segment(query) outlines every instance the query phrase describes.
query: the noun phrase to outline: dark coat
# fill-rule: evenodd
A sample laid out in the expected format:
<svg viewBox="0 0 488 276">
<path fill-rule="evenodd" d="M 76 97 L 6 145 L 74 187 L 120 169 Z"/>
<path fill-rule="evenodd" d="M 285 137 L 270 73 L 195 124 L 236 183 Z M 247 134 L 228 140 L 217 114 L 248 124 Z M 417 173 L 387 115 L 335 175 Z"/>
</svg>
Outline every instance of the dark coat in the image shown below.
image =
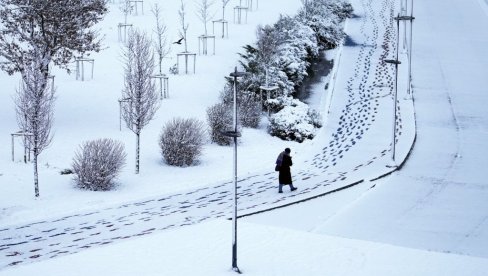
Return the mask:
<svg viewBox="0 0 488 276">
<path fill-rule="evenodd" d="M 282 159 L 281 166 L 279 172 L 279 184 L 292 184 L 292 179 L 291 175 L 290 166 L 292 166 L 292 159 L 290 155 L 286 154 L 284 154 Z"/>
</svg>

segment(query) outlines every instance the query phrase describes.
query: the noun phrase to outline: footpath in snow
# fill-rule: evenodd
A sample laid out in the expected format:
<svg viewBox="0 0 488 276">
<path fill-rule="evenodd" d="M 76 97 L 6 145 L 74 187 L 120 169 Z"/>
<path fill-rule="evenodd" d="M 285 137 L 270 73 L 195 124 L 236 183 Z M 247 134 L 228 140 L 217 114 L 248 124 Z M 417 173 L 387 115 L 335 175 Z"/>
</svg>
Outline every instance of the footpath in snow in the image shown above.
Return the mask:
<svg viewBox="0 0 488 276">
<path fill-rule="evenodd" d="M 413 92 L 417 122 L 417 137 L 414 148 L 402 169 L 380 180 L 370 183 L 375 187 L 365 192 L 359 186 L 319 200 L 294 206 L 286 209 L 247 218 L 246 222 L 258 223 L 321 234 L 431 251 L 484 258 L 484 264 L 488 263 L 488 213 L 488 195 L 486 166 L 488 153 L 485 145 L 488 138 L 488 114 L 486 110 L 488 80 L 486 76 L 488 30 L 478 28 L 488 24 L 488 13 L 484 12 L 488 6 L 487 1 L 464 1 L 448 0 L 441 3 L 436 1 L 415 1 L 413 33 Z M 470 272 L 453 273 L 420 273 L 415 275 L 470 275 Z M 366 1 L 351 1 L 358 12 Z M 473 267 L 466 263 L 465 269 Z"/>
<path fill-rule="evenodd" d="M 370 276 L 387 275 L 391 276 L 436 275 L 463 275 L 478 276 L 485 275 L 488 265 L 485 259 L 418 250 L 371 242 L 340 238 L 242 222 L 239 226 L 238 264 L 244 275 L 260 276 L 277 275 L 352 275 Z M 28 275 L 67 275 L 71 276 L 102 275 L 130 276 L 137 275 L 202 275 L 206 276 L 237 275 L 230 269 L 231 261 L 231 222 L 222 220 L 213 221 L 163 232 L 142 238 L 88 250 L 75 254 L 0 271 L 1 276 Z"/>
</svg>

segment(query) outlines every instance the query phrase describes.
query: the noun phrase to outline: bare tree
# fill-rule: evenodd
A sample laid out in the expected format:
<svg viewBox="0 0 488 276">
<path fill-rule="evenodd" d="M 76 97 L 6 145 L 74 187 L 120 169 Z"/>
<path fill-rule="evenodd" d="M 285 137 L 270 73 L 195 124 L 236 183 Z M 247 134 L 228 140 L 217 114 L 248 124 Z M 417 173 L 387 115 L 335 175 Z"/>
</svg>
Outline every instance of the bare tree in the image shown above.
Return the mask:
<svg viewBox="0 0 488 276">
<path fill-rule="evenodd" d="M 197 15 L 204 25 L 204 35 L 206 36 L 208 32 L 207 31 L 207 24 L 211 19 L 212 21 L 213 16 L 215 16 L 210 13 L 210 8 L 213 4 L 214 3 L 213 1 L 205 0 L 201 0 L 201 3 L 196 4 L 198 5 Z"/>
<path fill-rule="evenodd" d="M 178 12 L 181 26 L 181 28 L 179 31 L 180 36 L 184 39 L 185 52 L 188 52 L 187 45 L 187 31 L 189 27 L 189 25 L 185 20 L 186 13 L 185 4 L 183 0 L 181 0 L 181 4 L 180 8 Z"/>
<path fill-rule="evenodd" d="M 48 84 L 42 72 L 38 69 L 42 60 L 36 62 L 29 65 L 23 65 L 21 85 L 14 100 L 16 106 L 17 120 L 19 127 L 26 133 L 27 147 L 33 152 L 34 180 L 35 196 L 39 198 L 38 162 L 38 156 L 50 143 L 52 139 L 51 132 L 51 128 L 54 118 L 53 111 L 55 98 L 54 91 Z"/>
<path fill-rule="evenodd" d="M 161 14 L 161 9 L 156 2 L 151 10 L 156 20 L 156 29 L 153 31 L 156 35 L 156 39 L 154 42 L 158 59 L 159 70 L 159 74 L 162 74 L 162 62 L 165 57 L 169 54 L 170 50 L 167 39 L 167 28 L 162 19 Z"/>
<path fill-rule="evenodd" d="M 151 43 L 146 34 L 136 30 L 131 32 L 124 50 L 123 57 L 125 62 L 124 73 L 124 88 L 122 92 L 122 98 L 129 100 L 122 104 L 122 115 L 127 126 L 130 129 L 136 134 L 136 166 L 135 173 L 139 174 L 140 135 L 142 130 L 153 118 L 155 113 L 159 107 L 158 97 L 154 85 L 151 80 L 154 67 L 154 61 L 151 49 Z"/>
<path fill-rule="evenodd" d="M 120 9 L 124 15 L 124 23 L 127 24 L 128 13 L 129 15 L 132 11 L 133 7 L 130 0 L 124 0 L 120 5 Z"/>
<path fill-rule="evenodd" d="M 226 6 L 229 2 L 231 0 L 222 0 L 222 20 L 225 20 L 225 10 Z"/>
</svg>

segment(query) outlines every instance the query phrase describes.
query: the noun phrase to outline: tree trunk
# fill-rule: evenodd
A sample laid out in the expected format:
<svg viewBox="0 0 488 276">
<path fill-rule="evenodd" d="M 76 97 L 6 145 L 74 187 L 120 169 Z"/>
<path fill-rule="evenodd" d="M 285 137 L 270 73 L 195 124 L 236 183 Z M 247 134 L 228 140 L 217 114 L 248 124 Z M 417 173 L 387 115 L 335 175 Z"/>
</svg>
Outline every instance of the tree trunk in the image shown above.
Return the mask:
<svg viewBox="0 0 488 276">
<path fill-rule="evenodd" d="M 33 152 L 34 158 L 33 162 L 34 170 L 34 181 L 35 193 L 35 197 L 39 197 L 39 191 L 38 174 L 38 154 L 37 149 L 34 149 Z"/>
<path fill-rule="evenodd" d="M 187 31 L 185 28 L 184 33 L 184 37 L 185 49 L 185 53 L 187 53 L 188 52 L 187 47 Z"/>
<path fill-rule="evenodd" d="M 140 156 L 139 158 L 140 152 L 140 134 L 136 134 L 136 166 L 135 173 L 138 174 L 139 174 L 139 164 Z"/>
</svg>

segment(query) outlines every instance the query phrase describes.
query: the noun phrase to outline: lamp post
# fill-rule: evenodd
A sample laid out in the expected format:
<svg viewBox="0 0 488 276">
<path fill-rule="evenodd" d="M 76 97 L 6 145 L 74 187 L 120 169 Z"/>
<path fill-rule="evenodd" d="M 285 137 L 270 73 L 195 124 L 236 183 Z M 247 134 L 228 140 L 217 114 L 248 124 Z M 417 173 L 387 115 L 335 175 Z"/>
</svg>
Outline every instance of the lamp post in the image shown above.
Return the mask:
<svg viewBox="0 0 488 276">
<path fill-rule="evenodd" d="M 234 78 L 233 101 L 233 130 L 224 132 L 224 136 L 233 137 L 234 143 L 234 152 L 233 157 L 234 161 L 233 168 L 234 177 L 233 196 L 233 215 L 232 222 L 233 220 L 232 233 L 233 238 L 232 243 L 232 270 L 240 274 L 241 273 L 237 265 L 237 138 L 241 136 L 241 132 L 238 132 L 237 125 L 237 78 L 242 77 L 247 73 L 243 72 L 238 72 L 236 66 L 234 72 L 230 73 L 230 76 Z"/>
<path fill-rule="evenodd" d="M 397 105 L 397 89 L 398 69 L 398 65 L 402 63 L 397 59 L 395 60 L 384 60 L 385 63 L 394 64 L 395 64 L 395 85 L 393 101 L 394 101 L 393 118 L 393 131 L 392 152 L 392 160 L 394 164 L 395 165 L 396 165 L 395 160 L 395 154 L 396 134 L 396 123 L 397 117 L 396 113 Z"/>
<path fill-rule="evenodd" d="M 393 127 L 392 156 L 392 160 L 395 166 L 396 138 L 396 121 L 397 117 L 396 112 L 397 107 L 398 81 L 398 65 L 402 63 L 398 60 L 399 44 L 399 24 L 400 20 L 409 20 L 411 21 L 415 18 L 411 16 L 404 16 L 396 15 L 398 16 L 394 18 L 397 22 L 397 29 L 396 52 L 396 59 L 394 60 L 384 60 L 385 63 L 394 64 L 395 64 L 395 85 L 393 101 L 394 101 L 393 118 Z M 409 79 L 410 77 L 410 70 L 409 72 Z M 410 52 L 410 56 L 411 58 L 411 54 Z"/>
<path fill-rule="evenodd" d="M 408 56 L 409 54 L 408 61 L 408 83 L 407 94 L 410 95 L 411 91 L 411 85 L 412 77 L 411 73 L 412 63 L 412 44 L 413 34 L 412 36 L 413 30 L 413 19 L 414 21 L 415 17 L 413 17 L 413 1 L 415 0 L 411 0 L 411 3 L 410 16 L 405 20 L 409 20 L 410 22 L 410 36 L 409 47 Z"/>
<path fill-rule="evenodd" d="M 397 117 L 396 113 L 397 105 L 397 98 L 398 76 L 398 65 L 402 63 L 398 60 L 399 37 L 399 22 L 398 18 L 401 17 L 398 15 L 395 19 L 397 22 L 397 30 L 396 51 L 396 59 L 394 60 L 388 59 L 383 61 L 386 63 L 393 64 L 395 64 L 395 85 L 393 99 L 394 104 L 393 107 L 393 112 L 392 141 L 392 156 L 393 165 L 396 166 L 395 158 L 396 144 L 396 123 Z"/>
<path fill-rule="evenodd" d="M 397 29 L 399 33 L 399 21 L 410 21 L 410 39 L 409 43 L 408 64 L 408 80 L 407 95 L 410 95 L 411 91 L 410 92 L 411 84 L 411 69 L 412 49 L 412 32 L 413 20 L 416 18 L 412 16 L 413 12 L 413 0 L 411 0 L 411 15 L 409 16 L 398 16 L 394 18 L 397 22 Z M 397 61 L 398 59 L 398 33 L 397 35 Z"/>
</svg>

